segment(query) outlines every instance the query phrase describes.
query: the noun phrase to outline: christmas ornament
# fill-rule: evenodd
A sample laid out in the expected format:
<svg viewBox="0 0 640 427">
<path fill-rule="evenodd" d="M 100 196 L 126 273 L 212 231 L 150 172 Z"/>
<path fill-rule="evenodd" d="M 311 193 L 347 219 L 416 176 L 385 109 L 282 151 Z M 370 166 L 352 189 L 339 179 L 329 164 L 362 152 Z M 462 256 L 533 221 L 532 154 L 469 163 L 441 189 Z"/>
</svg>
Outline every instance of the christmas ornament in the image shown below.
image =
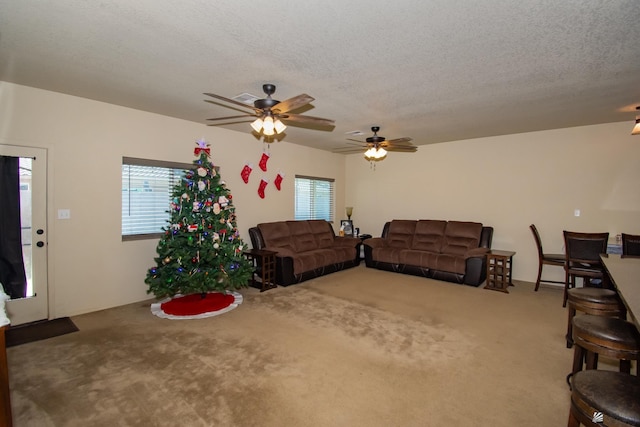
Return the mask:
<svg viewBox="0 0 640 427">
<path fill-rule="evenodd" d="M 201 177 L 205 177 L 207 174 L 207 170 L 201 167 L 197 169 L 197 174 Z"/>
<path fill-rule="evenodd" d="M 280 191 L 282 182 L 285 175 L 285 173 L 281 171 L 279 171 L 274 181 L 274 183 L 278 191 Z"/>
<path fill-rule="evenodd" d="M 267 161 L 269 160 L 270 154 L 264 151 L 259 162 L 259 165 L 260 169 L 266 172 L 267 170 Z"/>
<path fill-rule="evenodd" d="M 246 164 L 245 164 L 241 172 L 241 176 L 244 182 L 244 183 L 248 183 L 249 179 L 253 166 L 252 164 L 248 163 Z"/>
<path fill-rule="evenodd" d="M 261 179 L 258 190 L 259 197 L 263 199 L 265 198 L 265 189 L 268 183 L 268 180 L 264 178 L 261 178 Z"/>
<path fill-rule="evenodd" d="M 197 146 L 194 150 L 194 155 L 198 156 L 202 153 L 204 153 L 208 156 L 210 156 L 210 144 L 209 144 L 203 139 L 201 139 L 196 141 Z"/>
<path fill-rule="evenodd" d="M 198 185 L 198 190 L 200 191 L 204 191 L 206 187 L 206 185 L 204 181 L 200 180 L 197 185 Z"/>
</svg>

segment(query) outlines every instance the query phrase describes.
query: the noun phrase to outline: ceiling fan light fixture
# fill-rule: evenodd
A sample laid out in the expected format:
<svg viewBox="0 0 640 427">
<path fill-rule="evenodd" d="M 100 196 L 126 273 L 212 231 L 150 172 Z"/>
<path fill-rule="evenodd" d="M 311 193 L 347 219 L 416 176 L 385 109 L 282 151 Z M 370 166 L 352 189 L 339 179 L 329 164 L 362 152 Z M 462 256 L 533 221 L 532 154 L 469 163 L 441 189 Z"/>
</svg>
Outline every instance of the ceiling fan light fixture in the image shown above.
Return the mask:
<svg viewBox="0 0 640 427">
<path fill-rule="evenodd" d="M 640 118 L 636 118 L 634 127 L 632 130 L 631 135 L 640 135 Z"/>
<path fill-rule="evenodd" d="M 278 119 L 276 119 L 274 123 L 274 129 L 276 133 L 282 133 L 287 127 Z"/>
<path fill-rule="evenodd" d="M 258 133 L 260 133 L 262 129 L 263 125 L 263 121 L 262 118 L 258 118 L 253 122 L 251 123 L 251 127 Z"/>
<path fill-rule="evenodd" d="M 274 123 L 273 118 L 269 115 L 264 118 L 263 123 L 263 134 L 269 136 L 270 136 L 274 135 Z"/>
<path fill-rule="evenodd" d="M 374 147 L 370 147 L 364 154 L 364 156 L 366 160 L 373 160 L 375 155 L 376 150 L 375 149 Z"/>
<path fill-rule="evenodd" d="M 375 158 L 379 160 L 382 160 L 387 155 L 387 151 L 383 148 L 381 147 L 376 151 L 375 156 Z"/>
</svg>

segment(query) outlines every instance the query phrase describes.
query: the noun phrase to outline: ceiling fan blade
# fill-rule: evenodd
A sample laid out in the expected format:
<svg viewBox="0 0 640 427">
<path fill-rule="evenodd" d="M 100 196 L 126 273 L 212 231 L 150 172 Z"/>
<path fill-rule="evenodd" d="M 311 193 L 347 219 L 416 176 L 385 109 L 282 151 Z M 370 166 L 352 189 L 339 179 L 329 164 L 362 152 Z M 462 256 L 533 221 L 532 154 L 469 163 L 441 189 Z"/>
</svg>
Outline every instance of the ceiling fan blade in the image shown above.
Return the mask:
<svg viewBox="0 0 640 427">
<path fill-rule="evenodd" d="M 398 145 L 410 142 L 411 140 L 412 142 L 412 138 L 406 137 L 401 138 L 390 140 L 386 141 L 391 144 L 396 144 Z"/>
<path fill-rule="evenodd" d="M 386 151 L 405 152 L 416 152 L 418 148 L 414 146 L 412 147 L 398 146 L 393 145 L 385 147 L 384 147 Z"/>
<path fill-rule="evenodd" d="M 238 105 L 246 108 L 253 109 L 254 109 L 254 107 L 245 103 L 228 98 L 218 95 L 210 93 L 205 93 L 203 94 L 223 101 Z"/>
<path fill-rule="evenodd" d="M 244 114 L 246 115 L 231 116 L 214 118 L 205 119 L 210 121 L 219 120 L 224 120 L 240 118 L 246 118 L 255 117 L 258 115 L 252 114 Z"/>
<path fill-rule="evenodd" d="M 314 98 L 306 94 L 301 94 L 297 96 L 284 101 L 280 102 L 271 108 L 274 112 L 278 114 L 285 113 L 289 111 L 294 110 L 308 104 L 314 100 Z"/>
<path fill-rule="evenodd" d="M 343 148 L 339 148 L 332 150 L 332 152 L 342 154 L 360 153 L 364 153 L 364 148 L 367 148 L 365 147 L 356 148 L 354 147 L 341 147 Z"/>
<path fill-rule="evenodd" d="M 364 141 L 362 141 L 350 138 L 347 138 L 347 140 L 357 142 L 364 145 L 364 144 L 368 144 Z"/>
<path fill-rule="evenodd" d="M 315 117 L 297 114 L 284 114 L 280 115 L 280 119 L 284 121 L 293 122 L 313 124 L 320 125 L 328 126 L 332 126 L 336 123 L 334 120 Z"/>
</svg>

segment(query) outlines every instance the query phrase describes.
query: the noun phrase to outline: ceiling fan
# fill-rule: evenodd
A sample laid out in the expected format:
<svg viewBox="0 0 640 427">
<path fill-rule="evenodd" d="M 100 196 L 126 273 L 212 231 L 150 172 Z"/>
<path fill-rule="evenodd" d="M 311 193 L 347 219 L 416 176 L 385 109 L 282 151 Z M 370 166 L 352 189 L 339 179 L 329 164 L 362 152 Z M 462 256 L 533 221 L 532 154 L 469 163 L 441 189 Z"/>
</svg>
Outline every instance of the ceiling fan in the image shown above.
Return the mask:
<svg viewBox="0 0 640 427">
<path fill-rule="evenodd" d="M 290 124 L 291 123 L 309 124 L 323 126 L 334 126 L 334 120 L 326 119 L 298 114 L 291 113 L 289 112 L 300 108 L 315 100 L 314 98 L 306 94 L 301 94 L 283 101 L 279 101 L 270 97 L 277 90 L 275 85 L 267 83 L 263 85 L 263 91 L 267 94 L 267 98 L 255 100 L 253 107 L 242 102 L 211 93 L 203 93 L 205 95 L 239 106 L 253 110 L 242 115 L 225 117 L 211 118 L 206 120 L 213 121 L 257 117 L 257 119 L 251 123 L 252 128 L 258 133 L 268 136 L 283 132 L 286 128 L 283 122 Z M 216 102 L 209 100 L 204 100 L 207 102 L 217 104 Z M 226 107 L 236 109 L 234 106 Z"/>
<path fill-rule="evenodd" d="M 417 152 L 417 147 L 410 142 L 412 139 L 408 137 L 399 138 L 391 140 L 387 140 L 382 136 L 378 136 L 377 133 L 381 128 L 378 126 L 373 126 L 371 129 L 374 133 L 372 137 L 368 137 L 365 141 L 361 141 L 349 138 L 347 140 L 357 142 L 358 144 L 348 143 L 356 146 L 335 149 L 333 152 L 340 153 L 356 153 L 366 149 L 364 155 L 366 160 L 373 161 L 378 161 L 383 160 L 386 156 L 388 151 L 405 152 Z"/>
</svg>

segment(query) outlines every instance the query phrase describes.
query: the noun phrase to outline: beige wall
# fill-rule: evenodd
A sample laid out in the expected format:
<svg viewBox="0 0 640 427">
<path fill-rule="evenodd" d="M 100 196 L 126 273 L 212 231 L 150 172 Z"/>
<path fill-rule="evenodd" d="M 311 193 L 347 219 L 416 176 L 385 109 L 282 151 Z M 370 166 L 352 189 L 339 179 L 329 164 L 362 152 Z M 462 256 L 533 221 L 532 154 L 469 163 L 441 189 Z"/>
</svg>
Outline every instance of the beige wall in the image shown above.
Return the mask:
<svg viewBox="0 0 640 427">
<path fill-rule="evenodd" d="M 337 212 L 344 212 L 344 156 L 282 142 L 272 144 L 266 173 L 257 167 L 264 146 L 250 135 L 66 95 L 0 82 L 0 144 L 47 148 L 48 152 L 48 234 L 50 317 L 69 316 L 148 299 L 144 279 L 148 268 L 152 266 L 157 240 L 121 242 L 121 165 L 123 156 L 168 160 L 191 163 L 196 139 L 203 137 L 211 143 L 213 163 L 221 167 L 221 175 L 233 195 L 243 239 L 250 244 L 247 229 L 259 222 L 294 218 L 294 175 L 299 174 L 336 178 Z M 254 164 L 248 185 L 241 180 L 240 172 L 246 161 Z M 256 193 L 262 175 L 270 180 L 264 200 Z M 278 169 L 286 174 L 280 192 L 272 185 Z M 58 209 L 71 209 L 71 220 L 56 219 Z"/>
<path fill-rule="evenodd" d="M 361 228 L 361 232 L 379 236 L 385 221 L 396 218 L 411 219 L 448 219 L 478 221 L 494 227 L 493 247 L 518 252 L 514 258 L 514 278 L 534 282 L 537 272 L 537 256 L 529 225 L 535 223 L 541 234 L 545 252 L 563 252 L 562 230 L 608 232 L 612 235 L 623 232 L 640 234 L 640 137 L 630 135 L 632 120 L 624 122 L 451 142 L 420 147 L 416 154 L 392 153 L 373 170 L 361 155 L 349 155 L 346 162 L 346 205 L 354 205 L 353 224 Z M 544 277 L 564 280 L 562 269 L 546 267 Z M 574 217 L 574 209 L 581 209 L 581 217 Z"/>
<path fill-rule="evenodd" d="M 640 234 L 640 138 L 629 136 L 632 121 L 421 146 L 416 154 L 392 153 L 374 169 L 359 155 L 343 156 L 281 142 L 273 144 L 266 174 L 257 167 L 263 146 L 250 135 L 47 91 L 0 82 L 0 144 L 40 147 L 48 149 L 48 205 L 50 317 L 73 315 L 149 299 L 143 279 L 155 256 L 156 241 L 121 242 L 120 231 L 121 186 L 120 169 L 122 156 L 191 162 L 195 139 L 203 137 L 212 144 L 212 156 L 234 197 L 242 237 L 248 242 L 247 229 L 260 222 L 293 218 L 293 176 L 299 174 L 336 178 L 336 219 L 345 218 L 344 205 L 354 206 L 353 222 L 364 233 L 379 235 L 385 221 L 395 218 L 435 218 L 479 221 L 495 227 L 493 247 L 515 250 L 514 279 L 534 281 L 537 265 L 535 249 L 528 225 L 534 222 L 539 228 L 547 251 L 563 251 L 562 230 L 625 232 Z M 239 173 L 246 161 L 255 164 L 248 184 L 243 184 Z M 263 175 L 271 181 L 264 200 L 257 197 L 258 182 Z M 279 168 L 286 173 L 282 191 L 278 192 L 272 182 Z M 57 209 L 71 209 L 71 220 L 56 220 Z M 563 277 L 549 268 L 547 278 Z M 574 208 L 582 210 L 582 217 L 573 217 Z"/>
</svg>

